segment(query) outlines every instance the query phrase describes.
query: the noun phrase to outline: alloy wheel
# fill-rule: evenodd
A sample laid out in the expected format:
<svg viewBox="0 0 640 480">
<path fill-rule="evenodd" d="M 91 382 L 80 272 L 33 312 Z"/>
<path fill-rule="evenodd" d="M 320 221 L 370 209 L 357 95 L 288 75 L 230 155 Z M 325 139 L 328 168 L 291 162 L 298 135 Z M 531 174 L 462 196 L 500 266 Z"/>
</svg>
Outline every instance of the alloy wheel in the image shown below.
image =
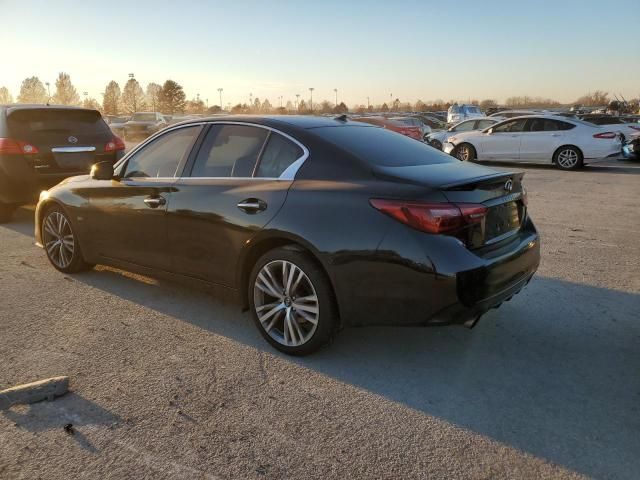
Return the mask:
<svg viewBox="0 0 640 480">
<path fill-rule="evenodd" d="M 75 239 L 69 222 L 63 214 L 57 211 L 52 211 L 46 218 L 43 224 L 43 243 L 50 260 L 58 267 L 62 269 L 68 268 L 73 259 L 75 248 Z"/>
<path fill-rule="evenodd" d="M 467 161 L 470 159 L 471 155 L 470 149 L 467 145 L 463 145 L 458 148 L 456 156 L 459 160 L 463 161 Z"/>
<path fill-rule="evenodd" d="M 265 264 L 259 272 L 255 280 L 253 293 L 255 310 L 260 324 L 266 333 L 279 344 L 289 347 L 296 347 L 307 343 L 313 336 L 317 329 L 319 316 L 319 302 L 316 290 L 310 279 L 301 268 L 291 262 L 283 260 L 276 260 Z"/>
<path fill-rule="evenodd" d="M 560 166 L 567 169 L 572 168 L 576 166 L 578 162 L 578 154 L 575 150 L 571 149 L 565 149 L 560 151 L 557 158 L 557 161 Z"/>
</svg>

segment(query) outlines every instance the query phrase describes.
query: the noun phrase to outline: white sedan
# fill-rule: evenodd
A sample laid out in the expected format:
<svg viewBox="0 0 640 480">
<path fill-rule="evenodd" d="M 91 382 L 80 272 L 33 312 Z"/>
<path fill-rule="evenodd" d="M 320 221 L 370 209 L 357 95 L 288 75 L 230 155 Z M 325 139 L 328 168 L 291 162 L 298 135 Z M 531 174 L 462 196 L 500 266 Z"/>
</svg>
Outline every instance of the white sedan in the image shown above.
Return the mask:
<svg viewBox="0 0 640 480">
<path fill-rule="evenodd" d="M 619 133 L 576 119 L 570 119 L 549 115 L 535 115 L 508 119 L 483 130 L 466 132 L 454 135 L 444 144 L 443 151 L 451 154 L 462 161 L 477 160 L 496 160 L 551 163 L 555 164 L 558 168 L 568 170 L 579 169 L 588 161 L 621 154 L 622 144 Z"/>
<path fill-rule="evenodd" d="M 425 140 L 428 144 L 437 149 L 442 151 L 443 145 L 447 141 L 449 137 L 453 136 L 458 133 L 476 130 L 482 130 L 496 124 L 500 120 L 489 117 L 479 117 L 462 121 L 452 126 L 446 130 L 442 130 L 431 132 L 425 136 Z"/>
</svg>

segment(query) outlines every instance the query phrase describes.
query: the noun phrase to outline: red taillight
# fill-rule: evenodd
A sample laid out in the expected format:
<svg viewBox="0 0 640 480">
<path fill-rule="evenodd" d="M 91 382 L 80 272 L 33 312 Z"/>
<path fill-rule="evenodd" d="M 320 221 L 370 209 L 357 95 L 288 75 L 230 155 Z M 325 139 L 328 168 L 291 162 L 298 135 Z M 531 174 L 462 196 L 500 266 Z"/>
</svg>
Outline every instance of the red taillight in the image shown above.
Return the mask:
<svg viewBox="0 0 640 480">
<path fill-rule="evenodd" d="M 104 150 L 106 152 L 112 152 L 116 151 L 125 150 L 125 145 L 123 141 L 123 140 L 116 136 L 114 136 L 113 139 L 106 144 Z"/>
<path fill-rule="evenodd" d="M 373 207 L 399 221 L 417 230 L 428 233 L 440 234 L 453 233 L 467 226 L 481 223 L 489 210 L 483 205 L 478 204 L 430 203 L 408 202 L 399 200 L 371 199 L 370 202 Z"/>
<path fill-rule="evenodd" d="M 616 138 L 617 134 L 613 132 L 605 132 L 603 133 L 595 134 L 594 133 L 593 138 L 604 139 L 612 139 Z"/>
<path fill-rule="evenodd" d="M 34 154 L 39 153 L 38 149 L 34 145 L 24 142 L 8 138 L 0 138 L 0 154 L 11 155 Z"/>
</svg>

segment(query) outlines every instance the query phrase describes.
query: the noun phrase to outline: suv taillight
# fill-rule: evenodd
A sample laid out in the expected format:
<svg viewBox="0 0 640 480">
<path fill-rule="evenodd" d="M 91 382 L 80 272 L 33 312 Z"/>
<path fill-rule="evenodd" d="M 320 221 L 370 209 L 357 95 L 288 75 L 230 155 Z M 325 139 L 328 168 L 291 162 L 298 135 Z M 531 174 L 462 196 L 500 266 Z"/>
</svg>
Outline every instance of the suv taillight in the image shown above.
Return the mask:
<svg viewBox="0 0 640 480">
<path fill-rule="evenodd" d="M 104 151 L 107 152 L 111 152 L 125 150 L 125 145 L 122 139 L 121 140 L 118 136 L 114 136 L 113 139 L 108 142 L 105 146 Z"/>
<path fill-rule="evenodd" d="M 39 153 L 38 149 L 33 145 L 26 142 L 21 141 L 9 138 L 0 138 L 0 154 L 11 155 L 35 154 Z"/>
<path fill-rule="evenodd" d="M 371 199 L 370 203 L 374 208 L 411 227 L 422 232 L 436 234 L 451 234 L 457 232 L 466 227 L 482 223 L 488 213 L 488 208 L 482 204 L 454 203 L 432 203 L 410 202 L 399 200 L 377 199 Z"/>
</svg>

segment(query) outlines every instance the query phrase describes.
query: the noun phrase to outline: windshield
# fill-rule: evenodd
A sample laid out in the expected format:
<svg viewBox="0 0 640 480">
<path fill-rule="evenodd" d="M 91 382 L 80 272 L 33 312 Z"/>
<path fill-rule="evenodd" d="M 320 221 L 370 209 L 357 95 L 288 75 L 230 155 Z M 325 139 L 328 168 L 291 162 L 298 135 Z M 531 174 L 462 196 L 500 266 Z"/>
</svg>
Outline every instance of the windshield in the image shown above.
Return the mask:
<svg viewBox="0 0 640 480">
<path fill-rule="evenodd" d="M 346 126 L 342 127 L 324 127 L 314 128 L 312 131 L 323 139 L 350 153 L 369 164 L 383 166 L 399 166 L 428 165 L 444 163 L 454 163 L 459 162 L 454 157 L 447 155 L 420 141 L 381 128 L 369 127 Z"/>
<path fill-rule="evenodd" d="M 479 108 L 475 106 L 466 106 L 465 108 L 467 112 L 468 113 L 479 114 L 480 112 Z"/>
<path fill-rule="evenodd" d="M 157 120 L 155 114 L 151 113 L 137 113 L 135 114 L 134 114 L 131 120 L 134 121 L 143 121 L 148 122 Z"/>
</svg>

